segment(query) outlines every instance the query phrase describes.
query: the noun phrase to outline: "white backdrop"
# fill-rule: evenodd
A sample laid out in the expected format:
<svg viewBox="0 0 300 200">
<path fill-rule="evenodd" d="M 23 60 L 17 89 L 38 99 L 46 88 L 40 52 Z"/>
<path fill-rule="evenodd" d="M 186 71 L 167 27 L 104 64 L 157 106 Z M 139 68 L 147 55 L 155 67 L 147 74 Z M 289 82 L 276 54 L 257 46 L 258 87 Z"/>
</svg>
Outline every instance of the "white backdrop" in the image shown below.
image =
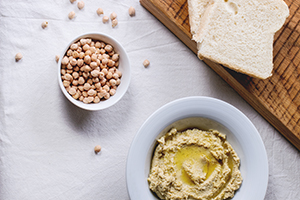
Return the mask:
<svg viewBox="0 0 300 200">
<path fill-rule="evenodd" d="M 0 0 L 0 199 L 7 200 L 27 199 L 32 200 L 45 199 L 49 200 L 60 199 L 129 199 L 126 188 L 125 171 L 127 154 L 132 140 L 141 125 L 156 109 L 169 102 L 179 98 L 196 95 L 214 97 L 230 103 L 242 111 L 254 124 L 260 133 L 267 150 L 270 171 L 266 200 L 299 199 L 300 193 L 300 153 L 251 107 L 224 81 L 206 65 L 163 25 L 135 0 L 85 0 L 85 9 L 81 10 L 67 0 L 56 0 L 48 1 Z M 102 111 L 91 112 L 79 109 L 65 99 L 58 85 L 55 55 L 62 52 L 71 39 L 85 32 L 103 32 L 117 39 L 124 47 L 128 54 L 132 69 L 132 79 L 127 93 L 117 104 L 110 108 Z M 117 27 L 111 28 L 111 22 L 103 25 L 102 18 L 95 13 L 98 7 L 103 8 L 105 16 L 113 12 L 117 12 L 119 23 Z M 136 16 L 130 17 L 127 10 L 132 5 L 136 10 Z M 95 155 L 93 149 L 99 143 L 102 147 L 101 154 Z M 14 57 L 17 52 L 21 52 L 24 58 L 16 63 Z M 68 13 L 73 10 L 76 14 L 76 19 L 68 20 Z M 144 68 L 142 63 L 147 58 L 151 63 L 148 68 Z M 42 29 L 41 24 L 44 20 L 49 22 L 48 28 Z"/>
</svg>

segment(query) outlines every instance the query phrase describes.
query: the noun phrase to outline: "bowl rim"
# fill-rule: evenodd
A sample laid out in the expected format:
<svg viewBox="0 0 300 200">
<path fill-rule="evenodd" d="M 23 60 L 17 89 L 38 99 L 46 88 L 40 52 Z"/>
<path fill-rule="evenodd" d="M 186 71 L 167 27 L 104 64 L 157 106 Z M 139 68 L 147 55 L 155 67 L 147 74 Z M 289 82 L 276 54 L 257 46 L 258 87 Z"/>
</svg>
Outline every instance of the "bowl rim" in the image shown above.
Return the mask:
<svg viewBox="0 0 300 200">
<path fill-rule="evenodd" d="M 235 200 L 250 200 L 255 194 L 255 199 L 259 200 L 263 200 L 266 193 L 268 182 L 268 174 L 269 174 L 267 153 L 260 135 L 255 127 L 249 119 L 239 110 L 230 104 L 216 98 L 201 96 L 192 96 L 178 99 L 168 103 L 158 109 L 152 114 L 148 118 L 142 125 L 134 137 L 128 152 L 125 175 L 128 195 L 133 200 L 137 200 L 143 197 L 143 199 L 157 199 L 149 189 L 147 181 L 145 177 L 145 173 L 149 174 L 145 168 L 147 162 L 146 158 L 148 153 L 153 153 L 151 147 L 149 140 L 156 138 L 165 127 L 176 121 L 191 117 L 197 117 L 212 118 L 230 130 L 236 132 L 235 127 L 226 124 L 226 121 L 237 118 L 235 123 L 241 123 L 238 128 L 243 127 L 250 129 L 249 130 L 246 135 L 239 134 L 237 139 L 248 140 L 250 137 L 250 141 L 245 146 L 247 152 L 245 157 L 241 158 L 241 164 L 245 170 L 242 174 L 244 180 L 240 188 L 232 199 Z M 148 135 L 152 135 L 145 129 L 155 126 L 158 130 L 149 139 Z M 217 116 L 211 116 L 209 112 L 220 108 L 224 109 L 220 111 L 221 115 Z M 230 119 L 218 119 L 216 118 L 225 116 L 230 115 Z M 193 114 L 181 113 L 185 109 Z M 169 117 L 173 119 L 168 119 L 168 121 L 163 123 L 157 122 L 165 120 Z M 256 160 L 251 154 L 258 156 Z M 199 111 L 204 111 L 202 113 L 194 114 Z M 143 141 L 143 144 L 138 144 L 136 143 Z M 160 119 L 155 122 L 155 118 L 160 118 Z M 252 147 L 254 147 L 253 152 L 250 151 Z M 254 163 L 250 163 L 249 160 L 254 161 Z M 160 124 L 150 124 L 154 122 Z M 249 189 L 251 193 L 250 198 L 249 195 Z M 175 116 L 176 113 L 181 116 Z M 143 169 L 136 168 L 136 166 L 137 166 Z M 235 150 L 237 149 L 231 144 Z M 256 190 L 254 194 L 252 190 Z M 258 178 L 259 182 L 255 179 Z M 249 152 L 251 153 L 249 157 Z M 138 154 L 143 154 L 142 156 Z M 253 182 L 255 182 L 254 187 Z"/>
<path fill-rule="evenodd" d="M 58 68 L 58 80 L 60 88 L 65 97 L 73 104 L 81 108 L 86 110 L 93 111 L 102 110 L 114 105 L 124 96 L 128 89 L 130 84 L 131 76 L 131 68 L 128 55 L 125 49 L 120 42 L 113 37 L 104 33 L 100 32 L 87 32 L 79 35 L 70 40 L 60 55 L 60 57 L 57 64 Z M 107 100 L 101 101 L 99 103 L 87 104 L 73 98 L 66 90 L 61 80 L 61 62 L 65 54 L 69 48 L 72 43 L 79 40 L 83 38 L 93 38 L 97 37 L 105 39 L 98 39 L 103 41 L 112 45 L 114 49 L 118 49 L 117 53 L 120 54 L 121 59 L 119 69 L 122 73 L 121 84 L 118 86 L 116 94 L 112 96 Z"/>
</svg>

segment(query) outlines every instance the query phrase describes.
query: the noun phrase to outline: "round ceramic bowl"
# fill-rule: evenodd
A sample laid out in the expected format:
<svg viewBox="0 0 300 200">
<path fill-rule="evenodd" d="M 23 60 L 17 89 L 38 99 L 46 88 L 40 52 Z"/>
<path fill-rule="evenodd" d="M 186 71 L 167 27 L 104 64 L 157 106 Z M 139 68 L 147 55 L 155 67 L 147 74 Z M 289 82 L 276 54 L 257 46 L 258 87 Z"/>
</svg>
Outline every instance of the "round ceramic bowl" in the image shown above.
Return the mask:
<svg viewBox="0 0 300 200">
<path fill-rule="evenodd" d="M 71 102 L 75 105 L 83 109 L 92 111 L 105 109 L 115 104 L 121 99 L 128 89 L 131 77 L 131 70 L 130 66 L 129 59 L 125 50 L 119 42 L 114 38 L 103 33 L 85 33 L 71 40 L 62 53 L 58 62 L 58 79 L 59 85 L 65 97 Z M 111 45 L 114 47 L 114 51 L 119 54 L 119 65 L 118 70 L 122 71 L 121 84 L 117 87 L 116 92 L 113 96 L 106 100 L 102 100 L 98 103 L 93 103 L 87 104 L 73 98 L 67 91 L 63 85 L 61 77 L 61 62 L 64 56 L 72 43 L 73 43 L 83 38 L 90 38 L 95 40 L 99 40 Z"/>
<path fill-rule="evenodd" d="M 268 180 L 268 162 L 265 148 L 259 133 L 249 119 L 239 110 L 226 102 L 217 99 L 206 97 L 187 97 L 169 103 L 159 109 L 155 112 L 147 119 L 139 130 L 132 142 L 128 155 L 126 169 L 126 179 L 128 192 L 131 200 L 158 200 L 157 196 L 150 191 L 147 179 L 149 175 L 152 157 L 154 149 L 157 143 L 156 140 L 167 133 L 171 128 L 176 127 L 179 131 L 189 128 L 198 128 L 203 130 L 214 129 L 219 131 L 227 135 L 227 139 L 238 155 L 240 159 L 240 169 L 243 179 L 242 185 L 236 192 L 232 200 L 263 200 L 266 192 Z"/>
</svg>

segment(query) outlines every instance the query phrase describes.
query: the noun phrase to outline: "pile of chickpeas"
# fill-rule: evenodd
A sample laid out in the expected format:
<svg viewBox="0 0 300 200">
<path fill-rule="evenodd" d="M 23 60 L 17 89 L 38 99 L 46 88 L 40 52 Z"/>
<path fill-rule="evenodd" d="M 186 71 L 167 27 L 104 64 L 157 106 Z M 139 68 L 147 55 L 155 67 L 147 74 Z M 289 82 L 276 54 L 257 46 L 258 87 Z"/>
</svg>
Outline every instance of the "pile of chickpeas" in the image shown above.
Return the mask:
<svg viewBox="0 0 300 200">
<path fill-rule="evenodd" d="M 107 100 L 116 93 L 116 90 L 120 83 L 122 75 L 121 71 L 118 70 L 119 62 L 119 55 L 114 50 L 113 46 L 102 41 L 97 41 L 90 38 L 84 38 L 71 44 L 61 62 L 61 76 L 63 84 L 67 91 L 73 98 L 88 104 L 89 103 L 98 103 L 102 100 Z"/>
</svg>

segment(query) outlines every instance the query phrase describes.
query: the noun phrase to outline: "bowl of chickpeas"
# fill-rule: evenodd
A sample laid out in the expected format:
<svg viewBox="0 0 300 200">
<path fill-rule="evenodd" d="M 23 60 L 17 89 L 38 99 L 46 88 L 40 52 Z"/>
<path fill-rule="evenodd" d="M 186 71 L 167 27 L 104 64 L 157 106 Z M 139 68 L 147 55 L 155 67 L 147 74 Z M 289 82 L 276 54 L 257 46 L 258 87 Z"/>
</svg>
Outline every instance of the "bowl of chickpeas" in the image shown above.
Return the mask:
<svg viewBox="0 0 300 200">
<path fill-rule="evenodd" d="M 60 87 L 65 97 L 75 105 L 86 110 L 101 110 L 110 107 L 119 101 L 126 92 L 129 86 L 131 74 L 129 59 L 125 50 L 117 40 L 103 33 L 87 33 L 79 36 L 72 40 L 67 46 L 60 57 L 58 63 L 58 78 Z"/>
</svg>

